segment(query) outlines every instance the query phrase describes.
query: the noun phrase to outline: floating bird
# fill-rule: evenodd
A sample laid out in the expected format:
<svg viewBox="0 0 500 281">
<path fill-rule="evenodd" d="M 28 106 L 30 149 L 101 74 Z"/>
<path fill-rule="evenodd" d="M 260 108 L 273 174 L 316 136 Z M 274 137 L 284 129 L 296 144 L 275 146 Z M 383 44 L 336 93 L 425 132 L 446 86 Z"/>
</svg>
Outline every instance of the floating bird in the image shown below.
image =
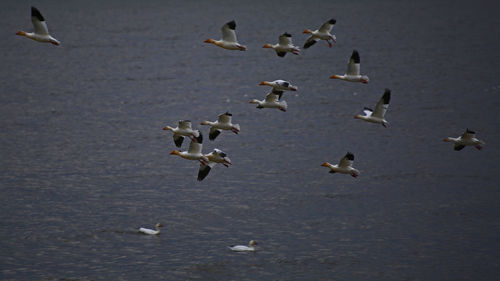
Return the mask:
<svg viewBox="0 0 500 281">
<path fill-rule="evenodd" d="M 277 44 L 266 44 L 262 47 L 265 48 L 270 48 L 274 49 L 279 57 L 284 57 L 288 51 L 296 55 L 298 55 L 300 51 L 300 49 L 292 44 L 291 34 L 287 33 L 283 33 L 283 34 L 279 36 L 279 43 Z"/>
<path fill-rule="evenodd" d="M 246 46 L 242 45 L 237 42 L 236 34 L 235 32 L 236 24 L 234 20 L 231 21 L 223 25 L 221 29 L 222 33 L 222 39 L 220 40 L 208 39 L 203 42 L 207 43 L 211 43 L 216 45 L 222 48 L 230 50 L 237 50 L 244 51 L 247 49 Z"/>
<path fill-rule="evenodd" d="M 199 136 L 200 132 L 197 130 L 193 130 L 191 125 L 191 121 L 189 120 L 180 120 L 177 127 L 175 128 L 169 126 L 165 126 L 162 130 L 169 130 L 173 132 L 173 136 L 174 142 L 177 147 L 181 147 L 182 144 L 184 139 L 183 135 L 184 136 L 191 137 L 189 138 L 194 139 Z"/>
<path fill-rule="evenodd" d="M 227 167 L 232 164 L 231 160 L 228 158 L 226 153 L 221 150 L 215 148 L 211 153 L 203 155 L 210 161 L 206 164 L 200 163 L 200 166 L 198 174 L 198 181 L 202 181 L 208 174 L 213 167 L 218 163 L 222 164 Z"/>
<path fill-rule="evenodd" d="M 61 42 L 49 35 L 47 25 L 44 18 L 36 7 L 31 7 L 31 17 L 34 28 L 34 32 L 28 33 L 24 31 L 20 31 L 15 34 L 17 35 L 24 36 L 30 39 L 40 42 L 47 43 L 51 43 L 59 47 L 60 43 Z"/>
<path fill-rule="evenodd" d="M 321 167 L 322 166 L 324 166 L 330 168 L 330 173 L 336 173 L 336 172 L 344 174 L 349 174 L 354 177 L 356 177 L 359 175 L 359 171 L 356 169 L 352 167 L 353 162 L 354 160 L 354 156 L 351 152 L 347 152 L 347 154 L 341 159 L 337 165 L 333 165 L 327 162 L 322 163 Z"/>
<path fill-rule="evenodd" d="M 265 108 L 277 108 L 281 110 L 282 111 L 286 112 L 287 108 L 287 104 L 286 101 L 279 101 L 279 96 L 273 92 L 269 92 L 264 100 L 260 101 L 261 100 L 254 99 L 250 100 L 249 103 L 259 105 L 256 107 L 260 109 Z"/>
<path fill-rule="evenodd" d="M 162 227 L 162 224 L 158 223 L 155 226 L 155 230 L 141 227 L 140 229 L 139 227 L 139 232 L 150 235 L 156 235 L 160 234 L 160 227 Z"/>
<path fill-rule="evenodd" d="M 346 74 L 342 75 L 333 75 L 329 78 L 334 79 L 340 79 L 345 81 L 354 82 L 368 83 L 370 81 L 369 80 L 368 76 L 364 75 L 360 75 L 360 58 L 359 54 L 357 50 L 353 50 L 353 52 L 351 56 L 347 66 L 347 70 Z"/>
<path fill-rule="evenodd" d="M 283 91 L 297 91 L 298 87 L 292 85 L 289 81 L 281 80 L 276 80 L 271 82 L 267 81 L 263 81 L 258 85 L 265 85 L 269 86 L 273 88 L 272 92 L 277 95 L 278 95 L 278 99 L 280 100 L 283 93 Z"/>
<path fill-rule="evenodd" d="M 209 121 L 205 121 L 201 122 L 201 125 L 207 125 L 211 126 L 209 134 L 209 139 L 211 140 L 215 140 L 215 139 L 221 132 L 221 130 L 230 130 L 237 134 L 240 132 L 240 128 L 239 124 L 233 124 L 231 123 L 232 119 L 232 114 L 228 112 L 221 114 L 218 116 L 218 120 L 214 122 Z"/>
<path fill-rule="evenodd" d="M 177 155 L 185 159 L 192 160 L 197 160 L 204 164 L 208 164 L 208 160 L 202 153 L 202 145 L 203 137 L 201 133 L 200 132 L 199 136 L 192 140 L 191 141 L 189 146 L 188 151 L 183 151 L 181 152 L 177 150 L 173 150 L 170 154 L 173 155 Z"/>
<path fill-rule="evenodd" d="M 229 249 L 233 250 L 231 251 L 244 252 L 252 252 L 256 250 L 255 245 L 257 245 L 257 243 L 255 240 L 251 240 L 248 246 L 240 245 L 229 246 Z"/>
<path fill-rule="evenodd" d="M 330 48 L 332 47 L 332 43 L 329 41 L 336 42 L 336 37 L 330 33 L 330 32 L 337 21 L 334 19 L 330 19 L 330 20 L 324 23 L 318 30 L 312 31 L 310 29 L 306 29 L 302 32 L 305 34 L 311 34 L 311 36 L 309 37 L 304 45 L 304 49 L 306 49 L 313 45 L 319 40 L 325 40 L 327 41 Z"/>
<path fill-rule="evenodd" d="M 389 106 L 390 97 L 391 93 L 390 89 L 385 89 L 385 91 L 383 95 L 376 105 L 375 110 L 365 107 L 364 110 L 365 115 L 359 115 L 359 114 L 354 116 L 355 119 L 359 119 L 370 122 L 375 123 L 382 124 L 382 126 L 387 127 L 388 123 L 384 118 L 386 112 Z"/>
<path fill-rule="evenodd" d="M 475 137 L 475 132 L 468 129 L 466 129 L 466 131 L 460 136 L 456 138 L 450 137 L 445 138 L 443 141 L 448 142 L 453 142 L 454 144 L 454 150 L 458 151 L 462 149 L 466 146 L 473 146 L 477 148 L 475 149 L 482 150 L 482 145 L 486 144 L 483 141 L 479 140 Z"/>
</svg>

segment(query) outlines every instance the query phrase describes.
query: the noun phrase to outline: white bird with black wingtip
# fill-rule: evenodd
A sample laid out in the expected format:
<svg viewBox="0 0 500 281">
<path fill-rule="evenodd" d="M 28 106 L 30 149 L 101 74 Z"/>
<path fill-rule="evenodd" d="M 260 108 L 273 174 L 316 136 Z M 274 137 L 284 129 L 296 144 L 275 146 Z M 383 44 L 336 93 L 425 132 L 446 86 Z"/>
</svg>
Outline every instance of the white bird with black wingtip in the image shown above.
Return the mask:
<svg viewBox="0 0 500 281">
<path fill-rule="evenodd" d="M 358 176 L 360 172 L 356 169 L 352 167 L 352 165 L 354 161 L 354 155 L 348 151 L 344 157 L 340 159 L 339 164 L 337 164 L 333 165 L 327 162 L 322 163 L 321 167 L 322 166 L 328 167 L 331 170 L 328 172 L 333 173 L 350 174 L 353 178 Z"/>
<path fill-rule="evenodd" d="M 290 52 L 296 55 L 297 55 L 301 52 L 300 51 L 299 47 L 293 45 L 292 40 L 292 35 L 286 32 L 279 36 L 279 40 L 278 44 L 270 44 L 268 43 L 263 46 L 263 48 L 269 48 L 274 49 L 279 57 L 284 57 L 288 51 L 289 52 Z"/>
<path fill-rule="evenodd" d="M 287 108 L 287 104 L 286 101 L 280 101 L 279 99 L 279 95 L 276 94 L 271 91 L 266 96 L 264 100 L 261 100 L 253 99 L 248 102 L 252 104 L 257 104 L 257 108 L 261 109 L 264 108 L 276 108 L 284 112 L 286 112 Z"/>
<path fill-rule="evenodd" d="M 360 82 L 365 84 L 369 82 L 369 77 L 365 75 L 361 75 L 360 72 L 360 58 L 359 54 L 357 50 L 353 50 L 352 54 L 348 62 L 347 69 L 346 73 L 343 75 L 333 75 L 329 78 L 334 79 L 338 79 L 351 82 Z"/>
<path fill-rule="evenodd" d="M 224 112 L 226 113 L 221 114 L 218 116 L 218 120 L 213 122 L 211 121 L 205 121 L 201 122 L 201 125 L 206 125 L 211 126 L 209 134 L 209 139 L 211 140 L 215 140 L 215 139 L 221 132 L 221 130 L 229 130 L 237 134 L 240 132 L 240 128 L 239 124 L 233 124 L 232 121 L 232 114 L 228 112 Z"/>
<path fill-rule="evenodd" d="M 483 145 L 485 144 L 484 142 L 480 140 L 475 137 L 475 132 L 470 130 L 467 128 L 465 132 L 460 136 L 456 138 L 450 137 L 445 138 L 443 141 L 447 142 L 451 142 L 454 143 L 454 150 L 458 151 L 462 149 L 466 146 L 474 146 L 476 149 L 481 150 Z"/>
<path fill-rule="evenodd" d="M 200 166 L 198 174 L 198 181 L 202 181 L 209 173 L 212 168 L 218 163 L 223 165 L 226 167 L 228 167 L 233 164 L 225 152 L 216 148 L 213 151 L 208 154 L 203 155 L 210 161 L 206 164 L 200 163 Z"/>
<path fill-rule="evenodd" d="M 260 85 L 264 85 L 272 87 L 272 93 L 278 95 L 278 99 L 280 100 L 282 95 L 284 91 L 297 91 L 298 87 L 291 84 L 291 82 L 283 80 L 279 79 L 281 80 L 269 81 L 263 81 L 258 84 Z"/>
<path fill-rule="evenodd" d="M 222 48 L 230 50 L 235 50 L 244 51 L 247 49 L 246 46 L 239 44 L 237 41 L 236 33 L 235 32 L 236 24 L 234 20 L 231 21 L 223 25 L 221 29 L 222 35 L 222 40 L 207 39 L 203 42 L 207 43 L 211 43 Z"/>
<path fill-rule="evenodd" d="M 320 40 L 324 40 L 327 41 L 330 48 L 332 47 L 332 43 L 336 41 L 336 37 L 330 33 L 332 29 L 336 22 L 336 20 L 335 19 L 331 19 L 326 22 L 317 30 L 311 31 L 310 29 L 306 29 L 302 32 L 305 34 L 311 34 L 311 35 L 307 40 L 303 47 L 306 49 L 310 47 Z"/>
<path fill-rule="evenodd" d="M 203 141 L 203 137 L 201 133 L 200 132 L 199 136 L 192 140 L 191 141 L 189 147 L 187 151 L 182 151 L 174 150 L 169 154 L 174 155 L 176 155 L 188 160 L 195 160 L 199 161 L 204 164 L 206 164 L 210 161 L 202 154 Z"/>
<path fill-rule="evenodd" d="M 173 132 L 173 136 L 174 142 L 177 147 L 181 147 L 182 144 L 184 139 L 184 136 L 186 136 L 192 139 L 192 140 L 199 136 L 200 134 L 201 133 L 197 130 L 193 130 L 192 128 L 191 121 L 189 120 L 182 120 L 178 121 L 178 126 L 174 128 L 169 126 L 165 126 L 162 130 L 168 130 Z"/>
<path fill-rule="evenodd" d="M 359 115 L 359 114 L 354 116 L 355 119 L 360 119 L 368 122 L 381 124 L 382 126 L 387 127 L 388 123 L 384 118 L 389 106 L 390 99 L 391 93 L 390 89 L 385 89 L 385 92 L 376 105 L 374 110 L 367 107 L 364 108 L 365 115 Z"/>
<path fill-rule="evenodd" d="M 49 34 L 48 30 L 47 25 L 44 18 L 36 7 L 31 7 L 31 18 L 34 29 L 34 32 L 17 31 L 16 35 L 24 36 L 28 38 L 39 42 L 46 43 L 50 43 L 59 46 L 60 42 Z"/>
</svg>

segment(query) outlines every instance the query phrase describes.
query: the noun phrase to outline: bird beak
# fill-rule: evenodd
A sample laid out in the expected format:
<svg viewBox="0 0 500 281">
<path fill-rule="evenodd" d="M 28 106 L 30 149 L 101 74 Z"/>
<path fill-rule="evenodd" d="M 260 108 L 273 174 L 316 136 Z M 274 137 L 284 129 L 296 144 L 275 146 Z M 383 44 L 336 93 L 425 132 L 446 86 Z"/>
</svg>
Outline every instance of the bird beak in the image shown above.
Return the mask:
<svg viewBox="0 0 500 281">
<path fill-rule="evenodd" d="M 337 75 L 333 75 L 329 78 L 334 79 L 338 79 L 338 76 Z"/>
<path fill-rule="evenodd" d="M 325 162 L 320 165 L 323 166 L 327 167 L 329 165 Z"/>
<path fill-rule="evenodd" d="M 263 81 L 258 84 L 260 85 L 268 85 L 269 83 L 267 81 Z"/>
</svg>

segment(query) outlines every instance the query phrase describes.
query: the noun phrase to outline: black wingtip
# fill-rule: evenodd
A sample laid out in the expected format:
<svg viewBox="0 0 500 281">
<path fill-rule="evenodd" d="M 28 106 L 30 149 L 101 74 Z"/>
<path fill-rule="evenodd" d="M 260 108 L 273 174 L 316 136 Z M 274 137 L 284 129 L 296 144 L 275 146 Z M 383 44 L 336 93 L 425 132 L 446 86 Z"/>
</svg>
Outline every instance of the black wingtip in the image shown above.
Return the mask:
<svg viewBox="0 0 500 281">
<path fill-rule="evenodd" d="M 304 45 L 303 48 L 306 49 L 310 47 L 316 43 L 316 41 L 314 40 L 309 40 L 311 41 L 307 41 Z"/>
<path fill-rule="evenodd" d="M 354 161 L 354 156 L 351 152 L 346 152 L 348 153 L 344 156 L 349 160 Z"/>
<path fill-rule="evenodd" d="M 357 50 L 353 50 L 351 57 L 351 58 L 354 62 L 355 63 L 360 63 L 360 58 L 359 54 Z"/>
<path fill-rule="evenodd" d="M 385 89 L 385 91 L 383 95 L 383 98 L 384 104 L 389 104 L 390 101 L 391 91 L 390 89 Z"/>
<path fill-rule="evenodd" d="M 174 138 L 174 142 L 177 147 L 180 148 L 182 145 L 184 139 L 185 138 L 181 136 L 177 138 Z"/>
<path fill-rule="evenodd" d="M 43 17 L 38 9 L 32 6 L 31 9 L 31 15 L 32 17 L 36 17 L 39 21 L 44 21 L 44 17 Z"/>
<path fill-rule="evenodd" d="M 222 132 L 218 130 L 216 130 L 211 133 L 209 133 L 209 140 L 213 141 L 214 140 L 215 140 L 217 136 Z"/>
<path fill-rule="evenodd" d="M 466 132 L 466 133 L 473 134 L 475 134 L 475 132 L 471 130 L 470 131 L 467 127 Z"/>
<path fill-rule="evenodd" d="M 277 52 L 277 55 L 280 57 L 284 57 L 286 54 L 286 52 Z"/>
<path fill-rule="evenodd" d="M 197 179 L 198 181 L 202 181 L 209 173 L 211 169 L 211 167 L 207 165 L 202 168 L 200 168 Z"/>
<path fill-rule="evenodd" d="M 292 37 L 292 35 L 286 32 L 281 35 L 288 37 Z"/>
<path fill-rule="evenodd" d="M 234 20 L 231 21 L 227 23 L 226 23 L 230 29 L 235 30 L 236 26 L 236 24 Z"/>
<path fill-rule="evenodd" d="M 331 23 L 332 25 L 336 23 L 336 20 L 332 18 L 333 19 L 331 19 L 328 21 L 330 25 Z"/>
<path fill-rule="evenodd" d="M 373 109 L 372 109 L 368 107 L 364 107 L 364 110 L 368 110 L 372 112 L 373 112 Z"/>
<path fill-rule="evenodd" d="M 225 112 L 224 115 L 231 116 L 232 116 L 232 114 L 228 112 Z"/>
<path fill-rule="evenodd" d="M 203 137 L 201 133 L 202 132 L 199 132 L 199 136 L 197 137 L 196 138 L 196 142 L 200 144 L 204 143 L 203 142 Z"/>
</svg>

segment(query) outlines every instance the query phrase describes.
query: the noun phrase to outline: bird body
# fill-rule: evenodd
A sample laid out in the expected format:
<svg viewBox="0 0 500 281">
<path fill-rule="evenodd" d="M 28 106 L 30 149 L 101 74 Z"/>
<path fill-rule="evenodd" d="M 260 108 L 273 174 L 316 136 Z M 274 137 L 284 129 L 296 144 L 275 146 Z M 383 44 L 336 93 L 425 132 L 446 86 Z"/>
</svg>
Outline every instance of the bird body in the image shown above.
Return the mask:
<svg viewBox="0 0 500 281">
<path fill-rule="evenodd" d="M 242 45 L 237 42 L 236 34 L 235 32 L 236 24 L 234 20 L 223 25 L 221 29 L 222 35 L 222 39 L 218 40 L 210 39 L 205 40 L 204 42 L 207 43 L 211 43 L 222 48 L 230 50 L 235 50 L 244 51 L 247 49 L 246 46 Z"/>
<path fill-rule="evenodd" d="M 354 177 L 358 176 L 360 172 L 356 169 L 352 167 L 353 162 L 354 160 L 354 156 L 352 153 L 348 152 L 347 153 L 339 162 L 339 164 L 334 165 L 327 162 L 322 163 L 321 167 L 322 166 L 324 166 L 330 168 L 330 173 L 336 173 L 349 174 Z"/>
<path fill-rule="evenodd" d="M 243 245 L 239 245 L 229 246 L 229 249 L 233 250 L 231 251 L 242 252 L 253 252 L 256 250 L 255 245 L 257 245 L 257 243 L 255 240 L 251 240 L 248 246 Z"/>
<path fill-rule="evenodd" d="M 160 234 L 160 229 L 162 226 L 162 224 L 158 223 L 155 226 L 155 230 L 141 227 L 139 229 L 140 234 L 141 233 L 151 235 L 156 235 Z"/>
<path fill-rule="evenodd" d="M 206 164 L 200 163 L 200 166 L 198 174 L 198 181 L 202 181 L 208 174 L 213 167 L 217 164 L 222 164 L 227 167 L 228 167 L 233 164 L 225 152 L 216 148 L 211 153 L 203 155 L 210 161 Z"/>
<path fill-rule="evenodd" d="M 31 7 L 31 15 L 32 23 L 34 27 L 34 32 L 30 32 L 20 31 L 15 34 L 17 35 L 24 36 L 28 38 L 39 42 L 46 43 L 50 43 L 59 46 L 60 42 L 49 34 L 48 31 L 47 25 L 44 18 L 36 7 Z"/>
<path fill-rule="evenodd" d="M 189 160 L 197 160 L 201 162 L 202 163 L 208 163 L 208 159 L 202 154 L 202 144 L 203 138 L 201 132 L 198 137 L 197 137 L 193 140 L 191 140 L 190 145 L 188 149 L 188 151 L 182 151 L 175 150 L 170 153 L 172 155 L 177 155 L 181 157 L 182 158 Z"/>
</svg>

